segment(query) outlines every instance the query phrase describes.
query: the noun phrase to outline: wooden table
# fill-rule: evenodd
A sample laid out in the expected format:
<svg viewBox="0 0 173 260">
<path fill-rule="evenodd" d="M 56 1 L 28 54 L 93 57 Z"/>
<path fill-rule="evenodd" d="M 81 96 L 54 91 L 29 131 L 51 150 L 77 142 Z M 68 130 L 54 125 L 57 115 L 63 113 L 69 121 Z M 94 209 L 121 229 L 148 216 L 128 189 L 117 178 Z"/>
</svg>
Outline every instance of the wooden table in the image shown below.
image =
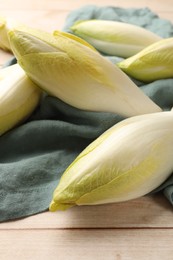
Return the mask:
<svg viewBox="0 0 173 260">
<path fill-rule="evenodd" d="M 90 206 L 73 208 L 65 212 L 59 212 L 53 213 L 47 212 L 19 220 L 0 224 L 0 259 L 3 260 L 62 260 L 94 259 L 103 260 L 140 260 L 144 259 L 151 260 L 165 259 L 163 260 L 173 259 L 173 214 L 172 207 L 162 194 L 158 194 L 153 196 L 148 196 L 128 202 L 115 204 L 89 207 Z M 0 0 L 0 14 L 9 16 L 17 19 L 27 24 L 50 31 L 62 28 L 67 14 L 72 10 L 86 4 L 94 4 L 102 6 L 107 5 L 112 5 L 122 7 L 148 7 L 162 17 L 173 21 L 173 0 L 120 0 L 122 1 L 96 0 L 89 1 L 81 0 L 59 0 L 24 0 Z M 0 51 L 0 66 L 12 56 L 11 55 Z"/>
</svg>

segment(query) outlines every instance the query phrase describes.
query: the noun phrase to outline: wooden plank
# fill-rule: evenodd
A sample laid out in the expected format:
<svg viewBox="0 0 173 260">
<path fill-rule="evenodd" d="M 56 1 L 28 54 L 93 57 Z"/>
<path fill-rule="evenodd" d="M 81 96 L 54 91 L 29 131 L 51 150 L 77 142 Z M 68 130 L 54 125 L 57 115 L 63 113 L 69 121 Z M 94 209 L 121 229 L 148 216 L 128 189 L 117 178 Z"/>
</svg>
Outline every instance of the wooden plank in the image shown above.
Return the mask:
<svg viewBox="0 0 173 260">
<path fill-rule="evenodd" d="M 13 2 L 14 6 L 5 1 L 0 3 L 0 10 L 1 10 L 0 14 L 14 18 L 22 21 L 28 24 L 34 25 L 37 24 L 38 29 L 40 26 L 46 30 L 51 31 L 55 29 L 60 29 L 63 27 L 65 18 L 72 10 L 79 8 L 84 5 L 85 5 L 86 1 L 79 2 L 77 1 L 68 1 L 67 5 L 67 1 L 49 2 L 43 2 L 40 7 L 39 2 L 35 1 L 33 7 L 33 2 L 29 1 L 26 5 L 22 5 L 20 0 Z M 173 22 L 173 18 L 171 14 L 173 10 L 172 0 L 168 1 L 159 1 L 159 3 L 153 0 L 151 1 L 139 1 L 121 1 L 121 3 L 118 1 L 92 1 L 87 4 L 95 4 L 99 6 L 111 5 L 114 6 L 128 8 L 134 7 L 139 8 L 143 8 L 147 7 L 157 13 L 160 17 L 169 19 Z M 55 22 L 57 21 L 56 26 Z"/>
<path fill-rule="evenodd" d="M 173 252 L 172 244 L 173 236 L 173 230 L 130 230 L 111 230 L 43 230 L 38 232 L 33 230 L 29 231 L 24 230 L 22 231 L 1 231 L 0 234 L 1 238 L 0 249 L 1 260 L 32 260 L 30 259 L 39 260 L 82 260 L 86 260 L 121 260 L 119 259 L 128 260 L 144 260 L 148 259 L 153 260 L 172 260 Z"/>
<path fill-rule="evenodd" d="M 158 12 L 157 14 L 162 18 L 166 19 L 172 22 L 173 24 L 173 13 L 171 12 Z"/>
<path fill-rule="evenodd" d="M 17 9 L 22 10 L 50 10 L 50 9 L 54 10 L 58 9 L 59 10 L 70 10 L 81 7 L 82 6 L 88 4 L 92 4 L 101 6 L 110 5 L 114 6 L 131 7 L 146 7 L 146 6 L 154 9 L 158 11 L 168 11 L 173 10 L 172 0 L 166 0 L 168 1 L 162 0 L 131 0 L 132 1 L 126 0 L 121 0 L 123 1 L 115 0 L 107 0 L 109 1 L 101 0 L 78 0 L 68 1 L 60 0 L 56 1 L 52 0 L 46 1 L 48 0 L 36 1 L 29 1 L 17 0 L 15 1 L 8 0 L 4 1 L 0 1 L 0 10 L 6 10 L 4 9 L 13 10 Z"/>
<path fill-rule="evenodd" d="M 9 17 L 24 23 L 29 26 L 34 26 L 32 27 L 43 29 L 50 32 L 57 29 L 60 30 L 62 29 L 65 23 L 65 20 L 67 16 L 70 12 L 71 10 L 53 10 L 46 9 L 48 10 L 14 10 L 16 11 L 8 10 L 1 10 L 1 15 Z M 154 11 L 162 18 L 168 19 L 169 20 L 173 22 L 173 19 L 172 14 L 170 11 L 166 11 L 160 10 L 161 11 L 152 10 Z M 32 15 L 32 20 L 31 18 Z"/>
<path fill-rule="evenodd" d="M 161 195 L 157 195 L 153 196 L 146 196 L 142 198 L 127 202 L 114 204 L 95 206 L 75 207 L 63 212 L 61 211 L 53 213 L 49 212 L 42 213 L 19 220 L 2 223 L 0 225 L 0 230 L 5 229 L 36 229 L 47 228 L 51 229 L 56 228 L 128 228 L 145 227 L 143 228 L 152 227 L 169 227 L 173 228 L 173 214 L 172 205 Z"/>
<path fill-rule="evenodd" d="M 13 19 L 32 27 L 45 30 L 51 32 L 55 30 L 61 30 L 63 27 L 65 23 L 65 20 L 69 12 L 70 11 L 64 10 L 66 11 L 50 10 L 18 10 L 18 9 L 14 11 L 12 10 L 1 10 L 0 14 L 3 16 L 12 18 Z M 31 18 L 32 16 L 32 20 Z"/>
</svg>

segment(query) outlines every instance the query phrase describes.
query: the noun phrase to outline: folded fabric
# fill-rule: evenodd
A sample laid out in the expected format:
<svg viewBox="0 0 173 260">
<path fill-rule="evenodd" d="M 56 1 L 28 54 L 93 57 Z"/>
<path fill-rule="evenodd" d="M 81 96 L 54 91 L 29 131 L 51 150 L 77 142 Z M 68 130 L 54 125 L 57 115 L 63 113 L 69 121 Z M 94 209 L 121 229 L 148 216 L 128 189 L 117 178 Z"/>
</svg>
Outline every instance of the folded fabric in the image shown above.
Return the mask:
<svg viewBox="0 0 173 260">
<path fill-rule="evenodd" d="M 58 99 L 50 96 L 45 96 L 40 105 L 26 122 L 0 137 L 0 221 L 5 221 L 35 214 L 47 210 L 52 197 L 53 192 L 63 172 L 79 153 L 90 143 L 102 133 L 110 127 L 123 119 L 118 115 L 109 113 L 89 112 L 84 111 L 71 107 Z M 70 13 L 67 18 L 64 30 L 70 32 L 70 27 L 76 20 L 93 19 L 106 19 L 132 23 L 149 29 L 163 37 L 168 37 L 173 36 L 173 25 L 168 21 L 161 19 L 155 14 L 147 8 L 139 9 L 131 8 L 127 9 L 112 7 L 99 7 L 91 5 L 83 7 Z M 138 86 L 154 101 L 165 110 L 171 109 L 173 105 L 173 79 L 167 79 L 165 80 L 160 80 L 147 84 L 141 82 L 137 82 Z M 173 176 L 157 189 L 158 192 L 162 190 L 171 203 L 173 203 Z M 116 57 L 107 57 L 114 62 L 119 59 Z"/>
</svg>

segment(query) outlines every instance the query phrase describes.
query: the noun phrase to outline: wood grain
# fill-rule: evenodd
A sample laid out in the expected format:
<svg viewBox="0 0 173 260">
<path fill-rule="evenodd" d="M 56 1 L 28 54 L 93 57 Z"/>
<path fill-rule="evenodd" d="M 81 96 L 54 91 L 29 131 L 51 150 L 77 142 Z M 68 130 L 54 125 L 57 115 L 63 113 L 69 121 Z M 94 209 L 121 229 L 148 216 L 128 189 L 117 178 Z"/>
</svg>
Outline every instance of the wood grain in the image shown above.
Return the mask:
<svg viewBox="0 0 173 260">
<path fill-rule="evenodd" d="M 55 213 L 47 212 L 19 220 L 9 222 L 1 223 L 0 226 L 0 230 L 5 229 L 41 229 L 47 228 L 51 229 L 58 228 L 122 228 L 137 228 L 141 227 L 145 228 L 149 227 L 151 228 L 164 227 L 169 228 L 167 227 L 173 228 L 173 214 L 172 205 L 161 195 L 150 196 L 146 196 L 129 202 L 105 205 L 95 206 L 90 206 L 76 207 L 63 212 L 61 211 Z"/>
<path fill-rule="evenodd" d="M 103 6 L 108 5 L 126 7 L 124 8 L 133 7 L 149 7 L 154 9 L 158 11 L 172 11 L 173 9 L 172 0 L 141 0 L 142 1 L 136 0 L 107 0 L 109 1 L 101 0 L 75 0 L 71 1 L 57 0 L 58 1 L 52 0 L 44 0 L 40 1 L 26 0 L 25 1 L 21 0 L 11 1 L 13 0 L 7 0 L 5 1 L 1 1 L 0 4 L 0 10 L 18 10 L 16 9 L 22 10 L 26 10 L 30 11 L 35 10 L 50 10 L 50 9 L 54 10 L 58 9 L 59 10 L 72 10 L 84 5 L 89 4 Z"/>
<path fill-rule="evenodd" d="M 141 260 L 172 260 L 173 250 L 172 246 L 173 234 L 173 230 L 159 230 L 161 229 L 153 230 L 134 229 L 122 230 L 114 230 L 110 229 L 104 230 L 44 230 L 38 231 L 34 230 L 10 231 L 0 231 L 1 241 L 0 248 L 1 256 L 1 260 L 13 259 L 24 260 L 49 260 L 94 260 L 132 260 L 136 259 Z"/>
</svg>

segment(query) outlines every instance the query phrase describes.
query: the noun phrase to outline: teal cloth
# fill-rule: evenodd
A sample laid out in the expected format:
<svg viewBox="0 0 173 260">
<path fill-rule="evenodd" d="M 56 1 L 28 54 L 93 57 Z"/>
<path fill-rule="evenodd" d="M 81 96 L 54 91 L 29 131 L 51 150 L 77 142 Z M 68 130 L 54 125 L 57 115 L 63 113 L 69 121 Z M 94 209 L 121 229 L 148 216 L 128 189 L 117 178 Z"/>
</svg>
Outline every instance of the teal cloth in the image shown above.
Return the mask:
<svg viewBox="0 0 173 260">
<path fill-rule="evenodd" d="M 5 221 L 35 214 L 47 210 L 54 191 L 62 174 L 67 167 L 82 150 L 108 128 L 123 119 L 118 115 L 109 113 L 89 112 L 83 111 L 72 107 L 68 105 L 56 98 L 45 95 L 39 106 L 25 123 L 19 126 L 0 137 L 0 222 Z M 99 7 L 91 5 L 83 7 L 70 13 L 67 18 L 64 30 L 70 31 L 69 27 L 77 20 L 90 19 L 106 19 L 132 23 L 139 25 L 155 32 L 164 37 L 169 37 L 173 35 L 173 25 L 168 21 L 161 19 L 147 8 L 139 9 L 127 9 L 112 7 Z M 171 109 L 173 105 L 173 79 L 167 79 L 165 80 L 160 80 L 147 84 L 141 82 L 137 82 L 138 86 L 159 105 L 165 110 Z M 173 175 L 156 191 L 162 191 L 173 205 Z M 114 62 L 120 59 L 117 57 L 107 57 Z"/>
</svg>

